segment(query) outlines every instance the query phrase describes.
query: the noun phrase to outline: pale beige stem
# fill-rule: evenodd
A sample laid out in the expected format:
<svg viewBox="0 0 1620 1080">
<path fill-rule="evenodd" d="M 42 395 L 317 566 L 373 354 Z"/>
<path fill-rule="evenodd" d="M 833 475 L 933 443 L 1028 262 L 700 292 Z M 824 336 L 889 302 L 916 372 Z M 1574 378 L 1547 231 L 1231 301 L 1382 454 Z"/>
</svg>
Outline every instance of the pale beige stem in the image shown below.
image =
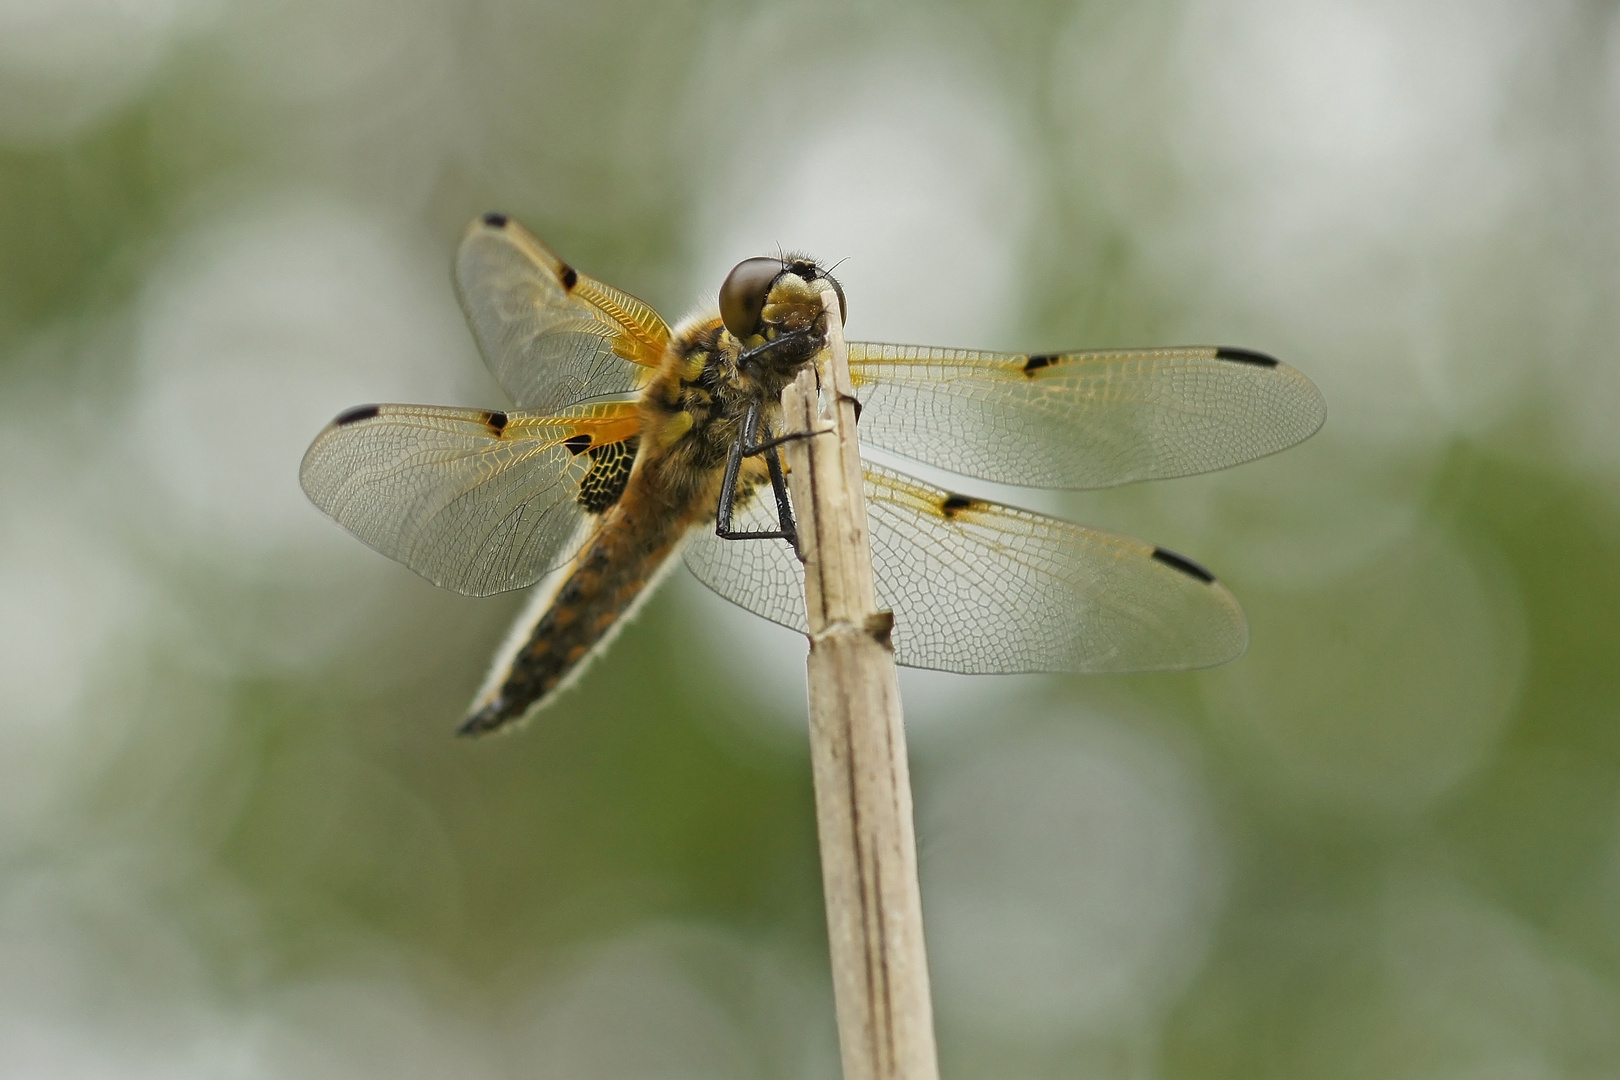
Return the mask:
<svg viewBox="0 0 1620 1080">
<path fill-rule="evenodd" d="M 936 1080 L 938 1074 L 917 871 L 913 814 L 900 701 L 889 634 L 892 618 L 876 608 L 852 391 L 836 296 L 824 294 L 831 330 L 824 358 L 829 414 L 819 412 L 816 375 L 807 369 L 783 395 L 785 430 L 824 432 L 786 444 L 791 492 L 805 564 L 810 647 L 808 673 L 812 761 L 833 982 L 845 1080 Z"/>
</svg>

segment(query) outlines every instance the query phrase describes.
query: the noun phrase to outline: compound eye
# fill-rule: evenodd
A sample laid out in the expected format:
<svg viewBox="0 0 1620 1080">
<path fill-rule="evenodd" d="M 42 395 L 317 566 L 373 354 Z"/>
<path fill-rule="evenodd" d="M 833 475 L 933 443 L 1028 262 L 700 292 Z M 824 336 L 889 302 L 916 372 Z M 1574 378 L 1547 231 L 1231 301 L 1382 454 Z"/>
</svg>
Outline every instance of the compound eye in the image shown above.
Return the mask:
<svg viewBox="0 0 1620 1080">
<path fill-rule="evenodd" d="M 727 330 L 740 341 L 755 334 L 759 330 L 763 310 L 772 285 L 786 268 L 780 259 L 756 256 L 737 264 L 728 275 L 719 292 L 719 303 L 722 320 Z"/>
</svg>

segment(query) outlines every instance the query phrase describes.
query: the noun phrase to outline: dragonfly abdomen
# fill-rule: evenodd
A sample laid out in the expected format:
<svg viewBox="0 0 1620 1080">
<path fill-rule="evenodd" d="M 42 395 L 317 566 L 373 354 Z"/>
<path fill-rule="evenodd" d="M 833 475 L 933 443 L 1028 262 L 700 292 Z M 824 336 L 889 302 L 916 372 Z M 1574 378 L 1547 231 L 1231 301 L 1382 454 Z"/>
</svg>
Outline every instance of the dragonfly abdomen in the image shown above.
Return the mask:
<svg viewBox="0 0 1620 1080">
<path fill-rule="evenodd" d="M 547 702 L 582 672 L 588 661 L 608 644 L 673 561 L 671 557 L 692 521 L 687 514 L 649 508 L 634 479 L 623 500 L 594 522 L 593 535 L 573 561 L 540 587 L 526 615 L 520 619 L 460 733 L 479 736 L 514 724 Z"/>
</svg>

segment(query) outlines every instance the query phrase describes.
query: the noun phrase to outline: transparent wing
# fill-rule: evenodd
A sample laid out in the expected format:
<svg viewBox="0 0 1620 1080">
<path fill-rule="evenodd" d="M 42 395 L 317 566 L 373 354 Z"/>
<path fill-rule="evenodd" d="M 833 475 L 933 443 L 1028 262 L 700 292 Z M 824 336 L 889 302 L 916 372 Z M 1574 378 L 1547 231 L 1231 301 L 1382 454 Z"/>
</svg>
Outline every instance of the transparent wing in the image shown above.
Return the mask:
<svg viewBox="0 0 1620 1080">
<path fill-rule="evenodd" d="M 1247 643 L 1246 622 L 1235 598 L 1198 565 L 1176 554 L 1136 540 L 1003 505 L 959 496 L 887 469 L 866 466 L 866 494 L 879 605 L 895 612 L 893 644 L 899 664 L 967 673 L 1114 672 L 1188 669 L 1220 664 L 1241 655 Z M 806 631 L 801 568 L 784 541 L 723 541 L 705 529 L 685 548 L 687 564 L 707 586 L 748 610 L 801 632 Z M 772 509 L 767 489 L 742 508 L 742 529 L 769 528 Z"/>
<path fill-rule="evenodd" d="M 634 446 L 639 424 L 633 404 L 616 402 L 576 407 L 554 415 L 406 405 L 365 406 L 343 413 L 314 440 L 303 460 L 299 478 L 308 498 L 364 542 L 440 586 L 470 595 L 487 595 L 529 586 L 573 553 L 564 549 L 587 513 L 592 470 L 628 474 L 623 449 Z"/>
<path fill-rule="evenodd" d="M 456 255 L 455 274 L 458 295 L 488 368 L 520 407 L 549 413 L 589 399 L 632 392 L 659 362 L 669 338 L 669 328 L 649 305 L 568 266 L 520 224 L 500 214 L 488 214 L 469 225 Z"/>
<path fill-rule="evenodd" d="M 1230 348 L 1197 347 L 1023 355 L 941 348 L 850 342 L 850 372 L 861 404 L 860 437 L 869 444 L 965 475 L 1013 485 L 1075 489 L 1106 487 L 1131 481 L 1182 476 L 1219 469 L 1279 451 L 1313 434 L 1325 420 L 1325 403 L 1314 385 L 1302 373 L 1263 354 Z"/>
</svg>

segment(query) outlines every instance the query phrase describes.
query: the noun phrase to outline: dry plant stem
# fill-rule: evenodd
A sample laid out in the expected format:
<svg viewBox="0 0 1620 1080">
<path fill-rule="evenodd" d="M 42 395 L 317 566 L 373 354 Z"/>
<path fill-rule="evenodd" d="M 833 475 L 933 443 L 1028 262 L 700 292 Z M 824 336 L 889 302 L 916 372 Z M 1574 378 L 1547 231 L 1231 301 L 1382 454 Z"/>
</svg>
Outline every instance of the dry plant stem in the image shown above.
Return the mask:
<svg viewBox="0 0 1620 1080">
<path fill-rule="evenodd" d="M 876 608 L 852 392 L 836 297 L 824 294 L 831 330 L 824 358 L 831 416 L 819 415 L 815 373 L 807 370 L 783 394 L 786 430 L 824 433 L 787 443 L 791 491 L 806 568 L 806 598 L 810 637 L 808 672 L 811 749 L 834 992 L 845 1080 L 936 1080 L 938 1073 L 917 871 L 913 814 L 900 701 L 889 634 L 892 618 Z"/>
</svg>

